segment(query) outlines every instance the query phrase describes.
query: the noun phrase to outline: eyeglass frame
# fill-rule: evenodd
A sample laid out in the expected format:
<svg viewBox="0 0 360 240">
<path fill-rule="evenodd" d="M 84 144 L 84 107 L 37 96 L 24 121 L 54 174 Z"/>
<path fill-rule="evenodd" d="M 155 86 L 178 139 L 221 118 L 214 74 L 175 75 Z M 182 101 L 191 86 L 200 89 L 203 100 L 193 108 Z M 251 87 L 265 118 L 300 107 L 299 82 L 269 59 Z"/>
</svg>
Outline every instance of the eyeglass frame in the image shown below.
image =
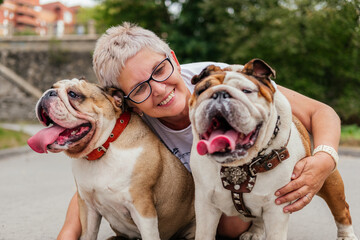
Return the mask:
<svg viewBox="0 0 360 240">
<path fill-rule="evenodd" d="M 174 66 L 170 59 L 168 55 L 167 54 L 165 59 L 164 59 L 158 64 L 156 66 L 153 70 L 150 76 L 147 80 L 141 82 L 135 85 L 131 91 L 125 97 L 124 95 L 124 99 L 127 99 L 137 104 L 139 104 L 147 100 L 150 96 L 152 92 L 152 88 L 150 82 L 152 80 L 154 80 L 156 82 L 163 82 L 165 81 L 173 74 L 174 70 Z M 149 85 L 150 89 L 149 95 L 143 100 L 139 102 L 138 102 L 134 100 L 129 97 L 132 92 L 138 87 L 146 82 Z M 166 61 L 170 61 L 169 62 L 172 68 L 172 70 L 168 77 L 163 80 L 160 81 L 153 78 L 153 75 L 154 73 L 161 64 Z"/>
</svg>

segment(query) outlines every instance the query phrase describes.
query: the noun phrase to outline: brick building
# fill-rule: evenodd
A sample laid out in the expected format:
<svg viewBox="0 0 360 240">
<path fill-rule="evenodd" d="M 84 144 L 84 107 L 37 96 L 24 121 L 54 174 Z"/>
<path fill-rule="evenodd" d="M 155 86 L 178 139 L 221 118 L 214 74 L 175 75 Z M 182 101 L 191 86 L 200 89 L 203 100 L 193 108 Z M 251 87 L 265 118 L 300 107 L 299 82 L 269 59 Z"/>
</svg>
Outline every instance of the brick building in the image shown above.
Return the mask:
<svg viewBox="0 0 360 240">
<path fill-rule="evenodd" d="M 55 18 L 54 21 L 52 21 L 56 35 L 70 34 L 75 32 L 76 20 L 76 16 L 77 10 L 81 7 L 77 6 L 73 7 L 68 7 L 64 5 L 60 2 L 53 2 L 55 3 L 50 3 L 42 5 L 43 12 L 48 12 L 52 13 Z"/>
<path fill-rule="evenodd" d="M 0 5 L 0 36 L 10 36 L 14 34 L 25 34 L 48 35 L 52 35 L 61 36 L 65 34 L 70 34 L 74 33 L 76 24 L 76 13 L 80 6 L 72 7 L 68 7 L 59 2 L 50 3 L 42 5 L 39 4 L 39 0 L 4 0 L 4 3 Z"/>
</svg>

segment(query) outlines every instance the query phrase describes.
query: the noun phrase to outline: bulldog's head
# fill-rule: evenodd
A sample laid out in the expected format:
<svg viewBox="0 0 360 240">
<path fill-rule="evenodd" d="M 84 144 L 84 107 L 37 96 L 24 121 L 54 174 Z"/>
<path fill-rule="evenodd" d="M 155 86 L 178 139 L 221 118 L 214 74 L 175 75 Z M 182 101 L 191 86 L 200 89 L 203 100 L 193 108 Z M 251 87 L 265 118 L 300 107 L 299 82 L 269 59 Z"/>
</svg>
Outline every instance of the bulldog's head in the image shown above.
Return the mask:
<svg viewBox="0 0 360 240">
<path fill-rule="evenodd" d="M 197 146 L 197 150 L 200 155 L 205 155 L 224 165 L 231 166 L 247 163 L 266 145 L 271 137 L 276 121 L 277 116 L 274 116 L 274 99 L 275 89 L 271 82 L 270 77 L 275 77 L 275 71 L 263 61 L 259 59 L 253 59 L 243 67 L 235 65 L 224 69 L 211 65 L 206 68 L 198 75 L 192 79 L 192 83 L 196 85 L 193 93 L 189 102 L 190 106 L 190 119 L 193 125 L 194 139 L 198 139 Z"/>
<path fill-rule="evenodd" d="M 37 103 L 35 111 L 38 119 L 43 125 L 48 127 L 42 130 L 28 140 L 29 146 L 35 151 L 40 153 L 65 151 L 70 157 L 81 157 L 85 156 L 95 148 L 100 141 L 105 142 L 112 130 L 117 119 L 123 111 L 123 95 L 120 90 L 112 89 L 104 89 L 94 84 L 89 83 L 84 80 L 74 79 L 70 80 L 63 80 L 59 81 L 46 91 Z"/>
</svg>

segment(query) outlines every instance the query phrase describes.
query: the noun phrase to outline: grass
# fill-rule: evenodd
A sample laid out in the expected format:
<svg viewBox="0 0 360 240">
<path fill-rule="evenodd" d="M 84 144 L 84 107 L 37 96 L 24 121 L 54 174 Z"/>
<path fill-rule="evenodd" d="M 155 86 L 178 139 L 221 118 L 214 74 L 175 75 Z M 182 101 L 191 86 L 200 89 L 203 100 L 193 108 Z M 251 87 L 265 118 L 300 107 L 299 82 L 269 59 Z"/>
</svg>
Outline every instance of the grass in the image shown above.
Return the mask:
<svg viewBox="0 0 360 240">
<path fill-rule="evenodd" d="M 347 126 L 342 126 L 341 132 L 341 136 L 340 145 L 345 146 L 347 146 L 360 147 L 360 127 L 356 125 L 345 125 Z"/>
<path fill-rule="evenodd" d="M 30 136 L 29 135 L 24 133 L 24 132 L 15 131 L 6 129 L 0 128 L 0 149 L 4 149 L 18 147 L 23 146 L 27 144 L 27 140 Z"/>
</svg>

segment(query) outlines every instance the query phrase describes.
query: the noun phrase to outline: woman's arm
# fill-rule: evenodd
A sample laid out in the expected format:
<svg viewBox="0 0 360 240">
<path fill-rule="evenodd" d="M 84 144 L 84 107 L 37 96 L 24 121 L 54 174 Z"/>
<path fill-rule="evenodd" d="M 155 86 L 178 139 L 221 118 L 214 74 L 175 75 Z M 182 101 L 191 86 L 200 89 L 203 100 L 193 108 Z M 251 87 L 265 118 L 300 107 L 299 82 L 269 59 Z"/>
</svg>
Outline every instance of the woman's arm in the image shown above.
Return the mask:
<svg viewBox="0 0 360 240">
<path fill-rule="evenodd" d="M 77 240 L 80 238 L 82 229 L 81 227 L 78 204 L 77 193 L 75 193 L 69 204 L 68 210 L 66 216 L 64 224 L 57 238 L 57 240 Z"/>
<path fill-rule="evenodd" d="M 294 212 L 300 210 L 310 202 L 312 198 L 320 189 L 326 179 L 335 167 L 335 163 L 331 156 L 324 152 L 318 152 L 313 156 L 307 157 L 299 161 L 295 166 L 291 182 L 277 191 L 274 195 L 278 196 L 275 204 L 296 201 L 284 208 L 284 212 Z M 284 94 L 291 104 L 292 112 L 303 124 L 313 137 L 314 148 L 320 145 L 327 145 L 332 147 L 337 150 L 339 145 L 341 129 L 341 124 L 340 119 L 334 110 L 330 107 L 320 102 L 278 85 L 278 89 Z"/>
</svg>

